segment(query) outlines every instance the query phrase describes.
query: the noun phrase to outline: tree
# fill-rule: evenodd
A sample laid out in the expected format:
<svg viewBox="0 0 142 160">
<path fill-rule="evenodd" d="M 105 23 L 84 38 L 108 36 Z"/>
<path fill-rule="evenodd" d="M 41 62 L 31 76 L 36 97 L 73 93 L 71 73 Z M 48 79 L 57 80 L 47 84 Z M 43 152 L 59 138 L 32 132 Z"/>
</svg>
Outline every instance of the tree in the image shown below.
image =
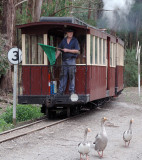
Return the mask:
<svg viewBox="0 0 142 160">
<path fill-rule="evenodd" d="M 20 0 L 22 1 L 14 0 L 3 0 L 3 7 L 4 8 L 0 7 L 0 15 L 2 18 L 3 25 L 2 23 L 2 25 L 5 29 L 5 35 L 0 35 L 0 38 L 4 37 L 5 43 L 4 47 L 5 55 L 6 55 L 9 50 L 16 45 L 16 26 L 15 28 L 16 22 L 16 9 L 17 9 L 19 5 L 23 5 L 21 4 L 27 1 L 27 0 Z M 2 70 L 2 68 L 3 64 L 7 65 L 7 63 L 5 61 L 5 56 L 0 55 L 0 62 L 3 62 L 1 63 L 0 78 L 0 89 L 7 91 L 12 91 L 12 77 L 11 66 L 9 63 L 9 71 L 8 69 L 6 76 L 5 74 L 6 70 Z M 28 14 L 30 15 L 31 12 L 31 15 L 32 21 L 39 21 L 40 16 L 41 12 L 41 8 L 43 0 L 28 0 L 28 11 L 29 10 Z M 32 6 L 30 9 L 30 5 Z M 1 53 L 3 51 L 0 51 L 0 52 Z M 6 67 L 3 68 L 6 69 Z M 21 9 L 20 6 L 19 8 Z M 4 49 L 0 49 L 2 50 Z"/>
</svg>

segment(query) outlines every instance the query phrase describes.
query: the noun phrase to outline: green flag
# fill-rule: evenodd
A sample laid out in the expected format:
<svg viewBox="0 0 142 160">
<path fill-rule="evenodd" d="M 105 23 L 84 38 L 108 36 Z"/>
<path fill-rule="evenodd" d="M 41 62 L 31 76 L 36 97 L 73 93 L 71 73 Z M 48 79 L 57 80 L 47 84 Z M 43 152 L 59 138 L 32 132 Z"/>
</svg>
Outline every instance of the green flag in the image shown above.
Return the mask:
<svg viewBox="0 0 142 160">
<path fill-rule="evenodd" d="M 50 65 L 54 65 L 56 61 L 55 54 L 55 47 L 47 45 L 46 45 L 39 43 L 38 43 L 45 52 L 47 56 L 50 63 Z"/>
</svg>

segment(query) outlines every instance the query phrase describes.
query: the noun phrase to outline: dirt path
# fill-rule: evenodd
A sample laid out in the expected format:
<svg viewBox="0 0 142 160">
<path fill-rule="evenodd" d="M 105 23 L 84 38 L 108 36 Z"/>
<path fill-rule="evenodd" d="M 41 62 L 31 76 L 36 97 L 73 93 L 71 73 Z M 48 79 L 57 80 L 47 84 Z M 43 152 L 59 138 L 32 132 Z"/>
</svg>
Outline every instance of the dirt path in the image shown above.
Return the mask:
<svg viewBox="0 0 142 160">
<path fill-rule="evenodd" d="M 79 154 L 77 148 L 78 143 L 83 140 L 84 133 L 84 129 L 87 127 L 91 128 L 92 131 L 88 134 L 88 140 L 91 144 L 94 140 L 96 135 L 101 129 L 100 125 L 100 121 L 102 117 L 106 117 L 110 120 L 106 124 L 106 129 L 108 136 L 109 141 L 107 147 L 104 152 L 104 157 L 101 159 L 108 160 L 142 160 L 142 143 L 141 139 L 142 135 L 142 110 L 141 97 L 139 97 L 137 92 L 137 88 L 129 88 L 124 90 L 124 91 L 119 97 L 115 98 L 110 102 L 101 107 L 99 107 L 95 110 L 85 115 L 58 125 L 23 137 L 15 139 L 14 141 L 5 142 L 0 145 L 0 160 L 62 160 L 79 160 Z M 130 144 L 130 147 L 125 147 L 122 136 L 124 131 L 128 129 L 129 121 L 132 117 L 135 120 L 132 126 L 133 132 L 133 138 Z M 89 160 L 95 160 L 100 159 L 98 156 L 96 151 L 92 148 L 89 156 Z"/>
</svg>

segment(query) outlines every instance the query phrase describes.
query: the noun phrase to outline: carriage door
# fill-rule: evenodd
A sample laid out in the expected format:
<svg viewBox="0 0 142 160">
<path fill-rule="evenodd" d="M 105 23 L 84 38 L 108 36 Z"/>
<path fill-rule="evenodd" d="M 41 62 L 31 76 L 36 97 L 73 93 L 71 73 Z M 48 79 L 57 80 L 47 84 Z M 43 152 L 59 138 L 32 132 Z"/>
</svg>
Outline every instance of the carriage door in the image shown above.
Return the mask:
<svg viewBox="0 0 142 160">
<path fill-rule="evenodd" d="M 108 90 L 110 90 L 110 37 L 107 37 L 107 65 L 106 78 L 107 82 L 106 83 L 107 88 L 106 86 L 107 91 Z"/>
</svg>

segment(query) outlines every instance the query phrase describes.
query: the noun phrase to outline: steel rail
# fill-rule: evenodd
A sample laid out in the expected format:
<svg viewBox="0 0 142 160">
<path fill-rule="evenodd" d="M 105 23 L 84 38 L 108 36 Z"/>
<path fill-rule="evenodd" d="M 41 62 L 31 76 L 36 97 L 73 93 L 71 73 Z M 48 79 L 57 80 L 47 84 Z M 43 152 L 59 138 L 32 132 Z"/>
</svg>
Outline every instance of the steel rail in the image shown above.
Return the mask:
<svg viewBox="0 0 142 160">
<path fill-rule="evenodd" d="M 52 122 L 51 124 L 47 124 L 41 127 L 34 129 L 33 129 L 30 131 L 23 133 L 17 135 L 2 139 L 1 141 L 0 139 L 0 143 L 1 143 L 15 139 L 26 135 L 30 134 L 34 132 L 39 131 L 43 129 L 48 128 L 52 126 L 56 125 L 69 120 L 83 115 L 89 111 L 85 111 L 87 112 L 84 112 L 78 115 L 72 117 L 66 118 L 62 120 L 60 120 L 56 122 Z M 20 127 L 18 127 L 14 129 L 7 131 L 4 132 L 0 134 L 1 135 L 7 134 L 7 135 L 12 132 L 25 128 L 36 124 L 37 123 L 43 122 L 45 119 L 41 120 L 39 120 L 39 121 L 28 124 Z"/>
</svg>

